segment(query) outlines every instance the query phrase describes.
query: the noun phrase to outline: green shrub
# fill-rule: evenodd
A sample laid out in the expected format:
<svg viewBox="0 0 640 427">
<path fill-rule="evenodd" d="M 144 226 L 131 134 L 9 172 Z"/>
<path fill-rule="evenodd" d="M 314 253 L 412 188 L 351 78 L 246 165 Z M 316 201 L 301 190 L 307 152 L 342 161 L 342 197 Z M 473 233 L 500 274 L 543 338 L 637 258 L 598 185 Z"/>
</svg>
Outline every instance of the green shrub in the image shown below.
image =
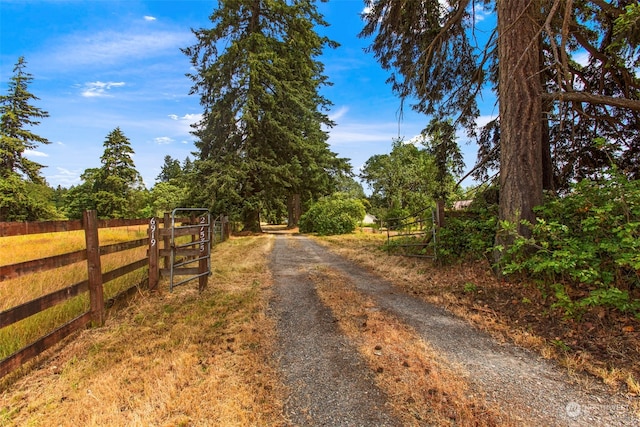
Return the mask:
<svg viewBox="0 0 640 427">
<path fill-rule="evenodd" d="M 301 216 L 299 224 L 300 231 L 304 233 L 317 233 L 321 235 L 328 235 L 347 234 L 353 232 L 358 224 L 361 222 L 365 214 L 365 208 L 362 201 L 348 197 L 340 193 L 337 193 L 332 196 L 323 198 L 313 204 L 307 212 Z"/>
<path fill-rule="evenodd" d="M 613 170 L 607 178 L 599 182 L 585 180 L 575 185 L 571 192 L 565 196 L 549 200 L 536 210 L 537 220 L 535 224 L 528 224 L 533 232 L 531 237 L 516 236 L 513 246 L 506 251 L 504 272 L 508 274 L 521 273 L 549 284 L 556 297 L 555 307 L 564 308 L 566 316 L 579 317 L 589 306 L 602 306 L 615 309 L 624 313 L 632 313 L 640 316 L 640 300 L 632 299 L 630 291 L 640 288 L 640 181 L 630 181 Z M 501 224 L 506 231 L 515 229 L 512 224 Z"/>
<path fill-rule="evenodd" d="M 439 262 L 446 264 L 466 259 L 480 259 L 484 258 L 489 250 L 493 247 L 495 238 L 497 219 L 496 215 L 485 209 L 482 210 L 460 213 L 446 217 L 445 226 L 439 229 L 436 238 L 436 256 Z"/>
</svg>

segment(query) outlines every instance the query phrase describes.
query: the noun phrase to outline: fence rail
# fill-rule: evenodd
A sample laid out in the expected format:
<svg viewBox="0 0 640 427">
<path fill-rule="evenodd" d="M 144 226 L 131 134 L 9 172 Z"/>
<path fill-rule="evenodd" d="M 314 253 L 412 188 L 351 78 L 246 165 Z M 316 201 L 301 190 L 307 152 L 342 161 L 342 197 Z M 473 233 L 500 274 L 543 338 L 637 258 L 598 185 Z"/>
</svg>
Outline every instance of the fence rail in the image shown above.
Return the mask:
<svg viewBox="0 0 640 427">
<path fill-rule="evenodd" d="M 137 270 L 147 267 L 147 278 L 120 292 L 115 298 L 128 293 L 140 286 L 146 286 L 153 290 L 156 286 L 161 273 L 170 270 L 169 255 L 168 230 L 172 225 L 165 214 L 163 230 L 158 227 L 163 221 L 157 218 L 126 220 L 98 220 L 95 211 L 86 211 L 81 221 L 55 221 L 28 223 L 0 222 L 0 237 L 45 233 L 51 233 L 84 230 L 86 245 L 85 249 L 54 256 L 7 265 L 0 266 L 0 282 L 39 272 L 43 272 L 83 261 L 87 263 L 88 279 L 38 297 L 32 300 L 0 312 L 0 329 L 10 326 L 82 294 L 88 291 L 90 306 L 89 311 L 81 314 L 0 361 L 0 379 L 20 366 L 89 324 L 102 325 L 105 317 L 104 284 Z M 104 246 L 99 246 L 98 229 L 140 225 L 149 225 L 148 237 Z M 146 246 L 149 248 L 145 257 L 103 273 L 101 266 L 101 257 L 106 255 Z M 179 233 L 184 236 L 198 234 L 201 228 L 195 225 L 181 228 Z M 224 220 L 219 227 L 220 237 L 217 242 L 223 241 L 229 235 L 228 223 Z M 191 218 L 179 218 L 186 224 L 190 224 Z M 160 268 L 159 257 L 164 258 L 164 268 Z M 164 248 L 159 248 L 159 242 L 164 242 Z M 195 252 L 186 256 L 197 256 Z"/>
<path fill-rule="evenodd" d="M 36 234 L 54 232 L 75 231 L 84 229 L 84 225 L 83 220 L 52 221 L 32 222 L 0 222 L 0 237 L 4 237 L 20 235 Z M 125 226 L 142 225 L 148 224 L 148 219 L 122 219 L 100 220 L 95 219 L 97 228 L 112 228 Z"/>
</svg>

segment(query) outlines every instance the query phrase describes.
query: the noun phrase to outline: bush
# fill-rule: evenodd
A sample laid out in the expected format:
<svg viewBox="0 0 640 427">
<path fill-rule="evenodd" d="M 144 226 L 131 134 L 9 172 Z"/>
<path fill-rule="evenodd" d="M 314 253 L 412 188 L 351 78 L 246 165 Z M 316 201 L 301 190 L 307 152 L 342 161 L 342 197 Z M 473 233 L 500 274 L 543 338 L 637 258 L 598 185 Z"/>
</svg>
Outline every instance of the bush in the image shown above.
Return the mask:
<svg viewBox="0 0 640 427">
<path fill-rule="evenodd" d="M 365 214 L 365 209 L 362 201 L 350 198 L 344 195 L 338 193 L 330 197 L 323 198 L 311 206 L 309 210 L 301 216 L 299 224 L 300 231 L 304 233 L 317 233 L 321 235 L 328 235 L 347 234 L 353 232 L 358 224 L 361 222 Z"/>
<path fill-rule="evenodd" d="M 483 259 L 489 250 L 493 248 L 496 231 L 497 217 L 488 210 L 484 209 L 482 210 L 460 213 L 446 217 L 445 226 L 439 229 L 436 238 L 436 258 L 441 263 L 447 264 L 466 259 Z"/>
<path fill-rule="evenodd" d="M 577 184 L 568 195 L 550 200 L 537 209 L 537 223 L 529 225 L 532 231 L 531 239 L 516 235 L 514 244 L 505 254 L 505 274 L 522 273 L 529 277 L 543 281 L 553 289 L 557 300 L 556 306 L 563 308 L 568 316 L 577 317 L 589 306 L 604 306 L 640 316 L 640 301 L 632 299 L 629 291 L 640 290 L 640 181 L 630 181 L 613 170 L 607 179 L 597 182 L 585 180 Z M 515 229 L 514 224 L 502 224 L 506 230 Z"/>
</svg>

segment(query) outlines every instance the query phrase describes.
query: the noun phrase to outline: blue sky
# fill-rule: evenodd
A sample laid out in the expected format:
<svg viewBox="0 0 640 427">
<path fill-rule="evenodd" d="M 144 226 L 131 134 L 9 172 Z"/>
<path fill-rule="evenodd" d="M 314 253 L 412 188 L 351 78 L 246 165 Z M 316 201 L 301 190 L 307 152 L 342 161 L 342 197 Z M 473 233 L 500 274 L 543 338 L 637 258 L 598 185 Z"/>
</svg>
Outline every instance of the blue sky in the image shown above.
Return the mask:
<svg viewBox="0 0 640 427">
<path fill-rule="evenodd" d="M 216 0 L 1 0 L 0 5 L 0 92 L 5 95 L 13 67 L 19 56 L 25 56 L 28 71 L 35 78 L 28 89 L 41 99 L 33 104 L 50 113 L 33 131 L 53 142 L 28 153 L 29 158 L 47 166 L 41 171 L 50 185 L 67 187 L 80 183 L 80 175 L 86 168 L 99 167 L 106 135 L 118 126 L 128 138 L 135 152 L 134 161 L 148 188 L 153 186 L 166 154 L 181 161 L 195 151 L 189 125 L 197 120 L 202 110 L 197 95 L 188 96 L 192 82 L 184 75 L 190 71 L 189 59 L 179 49 L 196 43 L 190 28 L 210 28 L 208 17 L 216 5 Z M 331 27 L 320 31 L 342 45 L 337 49 L 326 52 L 321 59 L 332 85 L 322 92 L 334 103 L 330 115 L 338 125 L 329 131 L 331 149 L 341 157 L 350 158 L 355 173 L 371 155 L 389 153 L 393 139 L 399 137 L 409 139 L 420 133 L 430 119 L 405 108 L 402 119 L 398 117 L 400 102 L 385 82 L 388 76 L 371 55 L 362 51 L 369 41 L 356 38 L 362 27 L 360 15 L 364 7 L 363 0 L 333 0 L 318 7 Z M 460 140 L 468 168 L 474 163 L 476 146 Z M 483 112 L 484 116 L 495 115 L 498 109 L 489 100 Z"/>
</svg>

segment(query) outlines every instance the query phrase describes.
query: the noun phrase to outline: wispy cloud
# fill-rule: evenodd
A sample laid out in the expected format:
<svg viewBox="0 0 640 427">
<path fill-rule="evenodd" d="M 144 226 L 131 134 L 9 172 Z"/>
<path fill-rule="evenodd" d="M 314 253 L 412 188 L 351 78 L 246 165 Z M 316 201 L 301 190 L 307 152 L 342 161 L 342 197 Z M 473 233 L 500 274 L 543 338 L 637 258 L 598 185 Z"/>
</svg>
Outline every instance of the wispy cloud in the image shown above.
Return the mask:
<svg viewBox="0 0 640 427">
<path fill-rule="evenodd" d="M 146 21 L 156 21 L 156 18 L 153 16 L 146 15 L 142 18 Z"/>
<path fill-rule="evenodd" d="M 196 123 L 202 119 L 202 114 L 186 114 L 182 116 L 179 116 L 175 114 L 172 114 L 168 116 L 172 121 L 176 122 L 176 130 L 178 134 L 183 135 L 188 135 L 194 130 L 192 124 Z"/>
<path fill-rule="evenodd" d="M 49 157 L 49 155 L 40 151 L 34 150 L 26 150 L 25 149 L 24 154 L 26 157 Z"/>
<path fill-rule="evenodd" d="M 374 124 L 366 122 L 355 123 L 349 123 L 341 124 L 329 130 L 329 142 L 331 146 L 352 145 L 362 146 L 362 144 L 377 143 L 385 143 L 391 146 L 391 142 L 396 138 L 403 136 L 399 134 L 398 122 L 394 122 L 378 123 Z M 420 132 L 413 129 L 405 128 L 412 137 Z"/>
<path fill-rule="evenodd" d="M 172 143 L 174 141 L 173 139 L 169 137 L 163 136 L 164 137 L 160 137 L 154 138 L 154 142 L 160 145 L 164 145 Z"/>
<path fill-rule="evenodd" d="M 111 96 L 108 92 L 115 87 L 120 87 L 125 86 L 125 82 L 105 82 L 97 81 L 95 82 L 89 82 L 84 84 L 81 94 L 84 97 L 106 97 Z"/>
<path fill-rule="evenodd" d="M 590 55 L 587 51 L 581 50 L 583 51 L 580 51 L 574 55 L 573 60 L 575 61 L 582 66 L 588 66 L 591 58 Z"/>
<path fill-rule="evenodd" d="M 343 106 L 338 109 L 339 110 L 333 111 L 329 114 L 329 119 L 333 121 L 336 121 L 343 117 L 349 110 L 348 106 Z"/>
<path fill-rule="evenodd" d="M 40 58 L 47 64 L 58 69 L 65 69 L 81 67 L 101 67 L 156 57 L 169 53 L 178 52 L 178 49 L 187 45 L 192 42 L 192 35 L 186 31 L 147 31 L 143 33 L 134 31 L 126 32 L 110 31 L 82 34 L 77 34 L 60 39 Z"/>
<path fill-rule="evenodd" d="M 68 188 L 72 186 L 80 183 L 80 171 L 71 170 L 64 168 L 60 167 L 56 167 L 56 172 L 50 175 L 46 175 L 45 178 L 50 182 L 54 182 L 63 187 Z"/>
</svg>

